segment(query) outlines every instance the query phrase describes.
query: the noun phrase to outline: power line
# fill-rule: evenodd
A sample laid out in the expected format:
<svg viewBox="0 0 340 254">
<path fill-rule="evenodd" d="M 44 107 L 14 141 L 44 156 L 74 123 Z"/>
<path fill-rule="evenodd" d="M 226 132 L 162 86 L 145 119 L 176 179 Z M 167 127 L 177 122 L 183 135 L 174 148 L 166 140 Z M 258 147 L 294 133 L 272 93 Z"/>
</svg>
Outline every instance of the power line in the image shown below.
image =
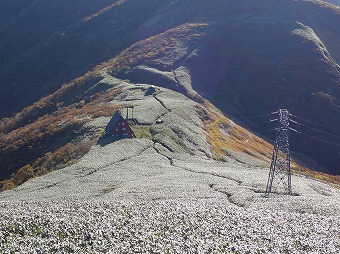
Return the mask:
<svg viewBox="0 0 340 254">
<path fill-rule="evenodd" d="M 249 116 L 245 116 L 243 117 L 249 119 L 252 118 L 257 118 L 269 116 L 274 114 L 278 112 L 274 112 L 272 113 L 261 115 Z"/>
<path fill-rule="evenodd" d="M 77 140 L 74 138 L 80 138 L 78 137 L 82 135 L 76 134 L 71 134 L 73 135 L 68 135 L 60 137 L 43 137 L 39 138 L 36 140 L 32 139 L 24 140 L 25 142 L 25 144 L 30 145 L 30 144 L 34 145 L 38 145 L 39 144 L 42 146 L 50 147 L 54 147 L 55 146 L 45 145 L 44 146 L 44 141 L 52 141 L 56 140 L 58 141 L 62 140 L 70 142 L 75 141 Z M 2 142 L 3 142 L 7 145 L 8 144 L 8 140 L 3 139 Z"/>
<path fill-rule="evenodd" d="M 314 136 L 301 131 L 296 130 L 290 127 L 289 128 L 289 129 L 296 133 L 301 134 L 307 137 L 336 146 L 340 147 L 340 144 L 333 142 L 317 137 Z M 289 121 L 298 125 L 301 126 L 305 127 L 317 132 L 326 134 L 330 135 L 334 137 L 340 138 L 340 135 L 336 135 L 329 132 L 318 129 L 315 128 L 290 119 Z M 292 116 L 301 120 L 315 124 L 329 128 L 336 131 L 340 131 L 340 130 L 337 129 L 329 126 L 314 122 L 300 117 L 290 114 L 290 116 Z M 261 124 L 273 122 L 279 120 L 277 119 L 269 119 L 271 120 L 260 122 L 254 124 Z M 259 131 L 263 133 L 276 131 L 279 129 L 275 128 L 274 129 L 266 130 Z M 276 113 L 278 112 L 273 112 L 269 114 L 266 115 L 268 116 Z"/>
<path fill-rule="evenodd" d="M 43 157 L 48 153 L 52 153 L 70 143 L 74 141 L 71 141 L 71 142 L 63 144 L 64 145 L 49 145 L 39 144 L 39 147 L 32 147 L 32 150 L 41 149 L 49 149 L 46 151 L 42 151 L 40 155 L 36 153 L 34 154 L 36 155 L 24 156 L 13 156 L 7 157 L 9 156 L 4 157 L 0 157 L 1 160 L 5 160 L 20 159 L 38 159 Z M 59 138 L 54 138 L 57 139 Z M 34 149 L 35 148 L 37 149 Z"/>
<path fill-rule="evenodd" d="M 37 156 L 17 156 L 13 157 L 15 156 L 11 157 L 0 157 L 0 160 L 5 160 L 20 159 L 37 159 L 43 157 L 43 155 L 39 157 Z"/>
<path fill-rule="evenodd" d="M 42 151 L 40 155 L 36 153 L 29 156 L 20 156 L 0 157 L 0 160 L 4 160 L 21 159 L 38 159 L 43 157 L 46 156 L 47 153 L 51 153 L 55 152 L 59 149 L 64 147 L 64 146 L 68 144 L 63 144 L 65 145 L 57 146 L 43 146 L 43 148 L 50 148 L 46 151 Z"/>
<path fill-rule="evenodd" d="M 277 128 L 273 128 L 275 129 L 266 130 L 262 130 L 259 132 L 268 132 L 277 131 Z"/>
<path fill-rule="evenodd" d="M 20 156 L 0 157 L 0 160 L 5 160 L 22 159 L 37 159 L 42 158 L 48 154 L 46 153 L 50 153 L 52 154 L 58 150 L 59 149 L 65 147 L 63 146 L 44 146 L 44 148 L 50 148 L 49 150 L 42 152 L 39 156 L 38 154 L 29 156 Z"/>
<path fill-rule="evenodd" d="M 322 139 L 318 138 L 300 131 L 290 128 L 289 129 L 299 134 L 301 134 L 314 139 L 320 141 L 324 142 L 340 147 L 340 144 L 339 144 L 332 142 Z"/>
<path fill-rule="evenodd" d="M 334 136 L 335 137 L 340 138 L 340 135 L 336 135 L 322 130 L 317 129 L 301 123 L 294 121 L 290 121 L 301 126 L 303 126 L 315 131 L 322 133 L 323 133 Z"/>
<path fill-rule="evenodd" d="M 253 124 L 258 124 L 271 123 L 279 120 L 277 119 L 270 119 L 270 120 L 256 123 Z"/>
<path fill-rule="evenodd" d="M 297 118 L 304 121 L 312 123 L 318 125 L 326 127 L 336 131 L 340 132 L 340 129 L 337 129 L 327 125 L 322 124 L 306 119 L 290 114 L 290 116 Z"/>
</svg>

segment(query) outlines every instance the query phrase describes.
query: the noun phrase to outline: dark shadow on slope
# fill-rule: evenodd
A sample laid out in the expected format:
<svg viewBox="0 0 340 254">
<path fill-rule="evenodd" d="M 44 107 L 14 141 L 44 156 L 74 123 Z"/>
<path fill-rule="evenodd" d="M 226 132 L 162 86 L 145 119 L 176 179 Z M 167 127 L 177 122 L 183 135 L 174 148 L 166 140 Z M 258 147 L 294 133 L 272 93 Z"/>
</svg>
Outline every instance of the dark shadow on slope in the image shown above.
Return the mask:
<svg viewBox="0 0 340 254">
<path fill-rule="evenodd" d="M 101 146 L 102 147 L 104 147 L 117 141 L 121 139 L 122 138 L 115 137 L 103 136 L 99 138 L 97 142 L 97 144 Z"/>
<path fill-rule="evenodd" d="M 102 147 L 104 147 L 117 141 L 124 139 L 131 138 L 129 137 L 119 136 L 117 137 L 107 136 L 103 136 L 98 139 L 97 144 L 101 146 Z"/>
</svg>

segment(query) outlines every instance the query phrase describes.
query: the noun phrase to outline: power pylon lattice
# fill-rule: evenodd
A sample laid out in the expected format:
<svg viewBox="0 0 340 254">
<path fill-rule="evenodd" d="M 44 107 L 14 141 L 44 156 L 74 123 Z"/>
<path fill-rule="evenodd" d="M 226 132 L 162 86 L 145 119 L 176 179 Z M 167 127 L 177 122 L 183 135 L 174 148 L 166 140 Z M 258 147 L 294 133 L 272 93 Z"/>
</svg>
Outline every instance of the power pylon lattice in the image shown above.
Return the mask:
<svg viewBox="0 0 340 254">
<path fill-rule="evenodd" d="M 291 185 L 291 177 L 290 160 L 289 137 L 289 113 L 287 109 L 281 109 L 276 113 L 279 113 L 279 119 L 278 126 L 276 129 L 276 139 L 272 157 L 271 165 L 267 184 L 265 196 L 267 196 L 271 193 L 282 193 L 290 195 L 292 194 Z"/>
</svg>

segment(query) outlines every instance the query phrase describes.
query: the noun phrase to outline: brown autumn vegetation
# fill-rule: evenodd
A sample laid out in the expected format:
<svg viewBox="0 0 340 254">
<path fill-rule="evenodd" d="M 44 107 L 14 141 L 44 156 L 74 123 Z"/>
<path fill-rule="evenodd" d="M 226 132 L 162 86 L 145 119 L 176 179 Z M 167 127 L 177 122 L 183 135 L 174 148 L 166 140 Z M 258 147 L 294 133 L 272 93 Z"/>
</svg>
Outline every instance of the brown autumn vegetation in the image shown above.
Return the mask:
<svg viewBox="0 0 340 254">
<path fill-rule="evenodd" d="M 212 104 L 206 101 L 205 106 L 211 110 L 208 118 L 204 119 L 205 125 L 205 129 L 208 133 L 207 140 L 210 145 L 212 150 L 215 154 L 215 159 L 220 159 L 224 156 L 230 155 L 230 151 L 245 153 L 253 157 L 266 163 L 270 166 L 271 158 L 273 150 L 273 146 L 266 141 L 256 136 L 247 130 L 235 124 L 229 119 L 221 114 Z M 296 162 L 292 161 L 291 166 L 292 172 L 333 184 L 335 188 L 340 188 L 340 175 L 337 176 L 311 170 L 301 165 Z"/>
<path fill-rule="evenodd" d="M 81 142 L 71 142 L 54 151 L 45 153 L 44 155 L 33 162 L 32 165 L 28 164 L 18 170 L 18 172 L 12 177 L 1 182 L 0 183 L 0 190 L 7 190 L 12 189 L 18 186 L 32 178 L 41 176 L 51 172 L 73 164 L 77 162 L 79 158 L 86 154 L 89 150 L 91 146 L 95 143 L 95 139 L 93 137 L 92 139 L 80 141 Z"/>
<path fill-rule="evenodd" d="M 95 118 L 101 116 L 111 116 L 119 107 L 116 105 L 108 104 L 114 97 L 119 90 L 113 89 L 102 95 L 96 94 L 91 97 L 91 102 L 86 103 L 85 99 L 66 107 L 60 108 L 55 112 L 51 114 L 47 114 L 39 118 L 32 123 L 16 129 L 0 137 L 0 151 L 14 151 L 23 146 L 31 144 L 33 142 L 41 141 L 59 133 L 64 134 L 71 130 L 77 129 L 92 118 Z M 5 127 L 6 129 L 6 122 Z"/>
<path fill-rule="evenodd" d="M 85 22 L 89 21 L 94 18 L 99 16 L 106 12 L 107 12 L 113 8 L 118 6 L 124 3 L 127 0 L 119 0 L 114 3 L 98 11 L 90 16 L 89 16 L 85 18 L 84 19 Z"/>
<path fill-rule="evenodd" d="M 187 23 L 184 24 L 157 35 L 138 42 L 134 44 L 130 47 L 125 50 L 115 58 L 105 63 L 100 66 L 101 68 L 108 67 L 111 71 L 115 72 L 121 70 L 125 68 L 130 68 L 135 65 L 140 64 L 144 61 L 151 60 L 157 57 L 161 54 L 171 49 L 176 48 L 178 42 L 180 41 L 186 43 L 186 45 L 190 47 L 191 44 L 195 44 L 204 37 L 206 32 L 207 24 L 199 23 Z"/>
<path fill-rule="evenodd" d="M 69 164 L 73 162 L 88 149 L 91 143 L 83 143 L 73 139 L 92 130 L 84 129 L 85 123 L 98 116 L 110 116 L 118 107 L 107 103 L 116 91 L 106 88 L 109 93 L 104 95 L 90 89 L 101 78 L 98 73 L 102 68 L 107 67 L 112 71 L 129 68 L 144 61 L 156 59 L 166 51 L 177 47 L 176 43 L 181 40 L 190 47 L 190 43 L 195 43 L 204 37 L 207 24 L 197 23 L 186 23 L 155 36 L 136 43 L 112 60 L 101 65 L 92 71 L 64 86 L 54 93 L 46 97 L 12 117 L 1 120 L 0 125 L 0 159 L 6 162 L 7 171 L 12 177 L 12 184 L 31 177 L 29 167 L 33 167 L 34 175 L 39 175 Z M 206 127 L 209 134 L 208 140 L 216 154 L 227 155 L 229 151 L 242 152 L 264 161 L 270 161 L 272 149 L 270 144 L 256 137 L 246 130 L 233 124 L 229 119 L 218 114 L 212 113 Z M 266 65 L 256 57 L 246 57 L 249 75 L 256 78 L 262 70 L 266 70 Z M 293 169 L 322 180 L 339 183 L 339 176 L 333 176 L 312 171 L 298 165 L 293 165 Z M 83 20 L 88 21 L 107 12 L 125 1 L 121 0 L 98 11 Z M 333 96 L 320 92 L 312 95 L 332 104 L 336 101 Z M 285 87 L 275 81 L 272 85 L 283 98 Z M 150 137 L 147 128 L 138 130 L 141 137 Z M 214 46 L 220 49 L 225 49 L 224 40 Z M 217 12 L 223 9 L 220 5 L 214 5 Z M 266 93 L 275 101 L 274 92 Z M 235 11 L 230 8 L 229 3 L 225 3 L 230 11 Z M 323 104 L 315 104 L 321 109 Z M 14 73 L 19 75 L 22 71 L 17 73 L 17 67 Z M 0 182 L 0 189 L 5 185 Z M 37 72 L 39 78 L 42 72 Z M 306 73 L 307 69 L 299 72 Z M 254 96 L 256 88 L 253 93 L 248 93 Z M 269 97 L 268 102 L 272 102 Z M 128 16 L 132 16 L 129 12 Z"/>
<path fill-rule="evenodd" d="M 0 137 L 0 146 L 1 176 L 2 181 L 0 186 L 2 190 L 14 188 L 33 177 L 42 175 L 71 164 L 88 151 L 98 135 L 92 130 L 85 127 L 85 124 L 95 118 L 103 116 L 111 116 L 121 107 L 110 103 L 120 90 L 107 87 L 105 92 L 102 87 L 98 92 L 93 88 L 99 79 L 92 72 L 88 74 L 64 86 L 53 94 L 42 99 L 38 102 L 20 112 L 12 118 L 2 119 L 2 134 Z M 86 134 L 90 134 L 88 140 L 81 140 L 81 136 Z M 32 172 L 27 170 L 32 168 Z"/>
<path fill-rule="evenodd" d="M 229 151 L 245 153 L 255 158 L 266 162 L 270 162 L 273 146 L 264 140 L 256 136 L 247 130 L 234 123 L 229 119 L 221 114 L 221 112 L 210 103 L 206 101 L 204 104 L 207 108 L 211 109 L 209 113 L 209 118 L 205 119 L 205 129 L 208 133 L 207 140 L 211 147 L 212 151 L 217 155 L 230 155 Z"/>
<path fill-rule="evenodd" d="M 12 180 L 13 182 L 16 186 L 20 185 L 34 176 L 34 172 L 32 167 L 30 165 L 26 165 L 20 169 L 19 170 L 15 176 L 14 176 Z"/>
<path fill-rule="evenodd" d="M 32 104 L 44 96 L 57 90 L 62 82 L 67 82 L 85 73 L 96 65 L 113 57 L 129 46 L 141 24 L 146 23 L 156 12 L 173 1 L 169 0 L 148 0 L 132 1 L 120 0 L 114 1 L 110 0 L 96 1 L 91 0 L 75 1 L 60 0 L 60 1 L 45 0 L 43 1 L 0 1 L 0 19 L 5 22 L 0 22 L 0 51 L 2 68 L 0 70 L 0 117 L 7 117 L 27 106 Z"/>
<path fill-rule="evenodd" d="M 80 77 L 75 79 L 71 82 L 62 86 L 62 87 L 52 94 L 42 98 L 37 102 L 25 108 L 21 111 L 17 113 L 14 117 L 8 118 L 4 118 L 0 121 L 1 125 L 1 133 L 8 133 L 12 131 L 28 124 L 32 122 L 45 115 L 50 114 L 54 112 L 65 105 L 71 104 L 81 100 L 92 100 L 82 93 L 86 93 L 86 90 L 97 81 L 99 81 L 99 76 L 93 71 L 91 71 Z M 82 94 L 81 98 L 77 98 L 74 94 Z"/>
</svg>

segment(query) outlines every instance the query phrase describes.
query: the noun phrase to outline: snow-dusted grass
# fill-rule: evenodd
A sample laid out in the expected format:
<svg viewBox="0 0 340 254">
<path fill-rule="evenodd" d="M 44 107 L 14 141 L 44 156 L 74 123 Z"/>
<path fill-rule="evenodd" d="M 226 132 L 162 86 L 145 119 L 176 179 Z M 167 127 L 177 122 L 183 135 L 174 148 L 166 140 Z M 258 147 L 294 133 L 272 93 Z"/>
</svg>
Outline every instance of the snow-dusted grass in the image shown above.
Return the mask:
<svg viewBox="0 0 340 254">
<path fill-rule="evenodd" d="M 141 201 L 131 202 L 70 201 L 56 202 L 1 202 L 0 207 L 0 235 L 1 253 L 63 253 L 197 253 L 329 253 L 338 253 L 340 246 L 339 232 L 340 224 L 339 216 L 323 216 L 305 213 L 279 212 L 275 208 L 265 209 L 240 208 L 234 205 L 228 205 L 197 200 L 164 200 L 145 202 Z"/>
<path fill-rule="evenodd" d="M 340 192 L 326 184 L 298 176 L 293 175 L 293 190 L 298 196 L 273 195 L 269 198 L 260 197 L 265 188 L 268 171 L 232 161 L 218 162 L 201 157 L 183 155 L 171 160 L 156 151 L 152 141 L 134 139 L 121 141 L 104 147 L 96 146 L 77 164 L 26 183 L 17 189 L 0 194 L 0 253 L 83 253 L 248 253 L 338 253 L 340 238 Z"/>
<path fill-rule="evenodd" d="M 112 143 L 101 140 L 78 163 L 25 183 L 14 190 L 0 193 L 0 254 L 5 253 L 339 253 L 340 217 L 340 191 L 324 183 L 294 175 L 292 181 L 294 196 L 273 195 L 269 198 L 262 197 L 267 182 L 268 170 L 251 164 L 245 155 L 242 164 L 229 157 L 225 162 L 214 161 L 207 156 L 209 148 L 195 104 L 182 95 L 164 89 L 155 95 L 144 97 L 143 86 L 128 86 L 117 101 L 123 104 L 131 99 L 139 101 L 135 112 L 145 123 L 149 123 L 152 140 L 140 139 L 125 139 Z M 100 118 L 90 124 L 101 129 L 109 119 Z M 164 123 L 152 124 L 160 115 Z M 142 108 L 150 109 L 157 106 L 153 112 L 143 112 Z"/>
</svg>

